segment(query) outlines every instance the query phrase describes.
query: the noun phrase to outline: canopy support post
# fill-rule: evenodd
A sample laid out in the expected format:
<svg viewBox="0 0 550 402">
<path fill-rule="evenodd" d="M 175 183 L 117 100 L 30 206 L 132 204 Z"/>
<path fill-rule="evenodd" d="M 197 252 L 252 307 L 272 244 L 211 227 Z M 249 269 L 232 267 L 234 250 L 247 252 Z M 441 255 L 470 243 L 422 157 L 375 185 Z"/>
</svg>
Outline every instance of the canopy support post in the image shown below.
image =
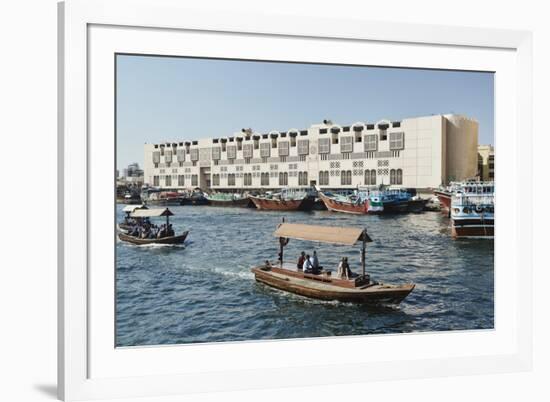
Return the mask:
<svg viewBox="0 0 550 402">
<path fill-rule="evenodd" d="M 283 267 L 283 260 L 284 244 L 285 238 L 281 237 L 279 238 L 280 248 L 279 255 L 280 265 L 282 269 Z"/>
<path fill-rule="evenodd" d="M 362 266 L 362 274 L 363 278 L 364 278 L 366 274 L 365 270 L 365 266 L 366 244 L 366 234 L 364 230 L 362 238 L 361 262 Z"/>
</svg>

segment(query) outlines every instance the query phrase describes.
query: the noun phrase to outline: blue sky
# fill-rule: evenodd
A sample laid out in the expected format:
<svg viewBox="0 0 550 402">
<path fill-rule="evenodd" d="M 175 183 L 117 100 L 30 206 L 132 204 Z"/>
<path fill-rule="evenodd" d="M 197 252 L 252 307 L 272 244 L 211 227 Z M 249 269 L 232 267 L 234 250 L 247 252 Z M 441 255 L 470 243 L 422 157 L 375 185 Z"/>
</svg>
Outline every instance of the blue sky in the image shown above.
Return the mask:
<svg viewBox="0 0 550 402">
<path fill-rule="evenodd" d="M 117 60 L 117 168 L 121 170 L 130 163 L 137 162 L 143 167 L 143 144 L 175 140 L 189 140 L 202 138 L 227 136 L 248 126 L 261 133 L 276 130 L 285 131 L 291 128 L 304 129 L 325 119 L 341 124 L 350 124 L 357 121 L 374 122 L 382 119 L 399 120 L 404 118 L 447 113 L 462 113 L 479 121 L 479 143 L 494 144 L 494 78 L 492 73 L 351 66 L 224 60 L 118 55 Z"/>
</svg>

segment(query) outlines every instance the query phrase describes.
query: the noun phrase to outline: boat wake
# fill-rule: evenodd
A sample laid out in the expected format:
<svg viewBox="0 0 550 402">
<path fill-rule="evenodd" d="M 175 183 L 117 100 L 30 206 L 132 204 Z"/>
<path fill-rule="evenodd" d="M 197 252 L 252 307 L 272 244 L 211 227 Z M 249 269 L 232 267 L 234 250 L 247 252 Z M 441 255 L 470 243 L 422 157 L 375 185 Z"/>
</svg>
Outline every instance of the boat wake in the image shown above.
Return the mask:
<svg viewBox="0 0 550 402">
<path fill-rule="evenodd" d="M 147 244 L 138 245 L 117 240 L 117 243 L 119 243 L 125 246 L 134 248 L 143 249 L 185 249 L 187 246 L 187 242 L 186 242 L 182 244 L 161 244 L 157 243 Z"/>
</svg>

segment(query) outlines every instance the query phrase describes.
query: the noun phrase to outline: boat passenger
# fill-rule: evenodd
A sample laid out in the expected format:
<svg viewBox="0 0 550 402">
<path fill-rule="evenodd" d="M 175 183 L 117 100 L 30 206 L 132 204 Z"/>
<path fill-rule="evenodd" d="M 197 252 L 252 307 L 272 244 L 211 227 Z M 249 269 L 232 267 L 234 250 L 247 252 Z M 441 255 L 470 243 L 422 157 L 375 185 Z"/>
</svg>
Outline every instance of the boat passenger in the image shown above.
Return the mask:
<svg viewBox="0 0 550 402">
<path fill-rule="evenodd" d="M 306 252 L 302 251 L 298 259 L 297 266 L 298 270 L 302 270 L 305 260 L 305 253 Z"/>
<path fill-rule="evenodd" d="M 342 257 L 342 258 L 338 266 L 337 275 L 340 279 L 350 279 L 350 278 L 353 274 L 350 269 L 349 266 L 348 262 L 347 257 Z"/>
<path fill-rule="evenodd" d="M 313 255 L 311 258 L 311 262 L 314 271 L 318 271 L 320 267 L 319 266 L 319 262 L 316 251 L 314 249 L 313 254 Z"/>
<path fill-rule="evenodd" d="M 304 273 L 313 273 L 313 266 L 309 255 L 307 255 L 306 254 L 304 263 L 303 268 Z"/>
</svg>

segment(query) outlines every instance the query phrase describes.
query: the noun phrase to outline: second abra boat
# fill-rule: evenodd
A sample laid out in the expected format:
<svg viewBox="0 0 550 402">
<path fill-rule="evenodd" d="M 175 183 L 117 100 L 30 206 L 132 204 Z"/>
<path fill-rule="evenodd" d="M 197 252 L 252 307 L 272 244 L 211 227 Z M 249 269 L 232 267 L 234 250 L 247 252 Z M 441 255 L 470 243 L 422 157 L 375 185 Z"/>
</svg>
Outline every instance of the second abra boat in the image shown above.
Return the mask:
<svg viewBox="0 0 550 402">
<path fill-rule="evenodd" d="M 170 228 L 169 217 L 175 215 L 167 208 L 163 209 L 135 209 L 130 215 L 130 216 L 136 224 L 127 231 L 120 231 L 118 234 L 120 240 L 137 245 L 160 244 L 182 244 L 187 238 L 189 231 L 184 231 L 181 235 L 167 233 L 154 236 L 152 235 L 155 225 L 152 225 L 149 221 L 150 218 L 161 217 L 165 217 L 166 219 L 165 229 Z"/>
</svg>

